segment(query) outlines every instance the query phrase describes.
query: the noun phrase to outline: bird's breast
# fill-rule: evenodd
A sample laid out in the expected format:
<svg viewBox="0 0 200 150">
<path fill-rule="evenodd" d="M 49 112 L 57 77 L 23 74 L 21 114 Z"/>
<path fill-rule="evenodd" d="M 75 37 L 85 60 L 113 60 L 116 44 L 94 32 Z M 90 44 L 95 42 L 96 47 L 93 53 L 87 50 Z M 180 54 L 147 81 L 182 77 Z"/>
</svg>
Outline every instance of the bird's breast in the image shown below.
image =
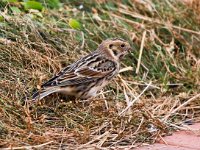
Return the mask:
<svg viewBox="0 0 200 150">
<path fill-rule="evenodd" d="M 88 91 L 88 97 L 92 97 L 96 96 L 97 92 L 100 90 L 108 84 L 108 81 L 101 81 L 101 83 L 100 83 L 97 85 L 96 85 L 93 87 Z"/>
</svg>

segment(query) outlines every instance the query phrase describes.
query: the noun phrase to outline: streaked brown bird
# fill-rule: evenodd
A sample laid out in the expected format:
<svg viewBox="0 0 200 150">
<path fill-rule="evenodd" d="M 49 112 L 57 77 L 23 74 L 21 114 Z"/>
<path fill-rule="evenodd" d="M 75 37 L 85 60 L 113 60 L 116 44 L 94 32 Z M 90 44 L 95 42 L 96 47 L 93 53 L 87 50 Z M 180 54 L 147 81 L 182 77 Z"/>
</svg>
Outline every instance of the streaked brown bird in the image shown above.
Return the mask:
<svg viewBox="0 0 200 150">
<path fill-rule="evenodd" d="M 114 38 L 112 39 L 108 39 L 102 42 L 96 50 L 88 55 L 82 58 L 70 65 L 66 67 L 62 70 L 56 75 L 41 86 L 41 90 L 36 92 L 33 96 L 33 100 L 39 100 L 49 95 L 50 94 L 58 92 L 58 93 L 62 93 L 69 96 L 75 96 L 76 98 L 85 99 L 96 96 L 97 92 L 107 85 L 109 81 L 119 73 L 120 65 L 120 61 L 131 49 L 130 44 L 126 41 L 120 38 Z"/>
</svg>

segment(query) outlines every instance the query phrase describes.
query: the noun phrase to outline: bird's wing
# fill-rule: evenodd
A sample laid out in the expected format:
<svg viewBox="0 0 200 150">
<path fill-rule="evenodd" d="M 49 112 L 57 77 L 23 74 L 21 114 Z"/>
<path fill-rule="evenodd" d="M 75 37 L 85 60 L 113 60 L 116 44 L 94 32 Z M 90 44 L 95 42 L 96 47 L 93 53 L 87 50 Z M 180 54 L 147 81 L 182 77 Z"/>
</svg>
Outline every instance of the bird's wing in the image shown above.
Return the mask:
<svg viewBox="0 0 200 150">
<path fill-rule="evenodd" d="M 56 83 L 54 83 L 57 79 L 58 78 L 66 72 L 68 71 L 66 70 L 69 70 L 71 68 L 70 65 L 68 66 L 63 69 L 53 77 L 44 83 L 43 83 L 41 87 L 44 88 L 45 87 L 52 86 Z"/>
<path fill-rule="evenodd" d="M 56 86 L 64 86 L 82 84 L 92 82 L 100 78 L 102 78 L 106 76 L 114 74 L 117 69 L 117 64 L 114 62 L 110 60 L 106 59 L 102 57 L 100 58 L 97 56 L 92 59 L 89 60 L 84 63 L 81 61 L 75 64 L 77 67 L 78 68 L 74 68 L 74 64 L 60 72 L 54 77 L 41 86 L 43 87 Z M 81 62 L 81 66 L 80 64 Z"/>
</svg>

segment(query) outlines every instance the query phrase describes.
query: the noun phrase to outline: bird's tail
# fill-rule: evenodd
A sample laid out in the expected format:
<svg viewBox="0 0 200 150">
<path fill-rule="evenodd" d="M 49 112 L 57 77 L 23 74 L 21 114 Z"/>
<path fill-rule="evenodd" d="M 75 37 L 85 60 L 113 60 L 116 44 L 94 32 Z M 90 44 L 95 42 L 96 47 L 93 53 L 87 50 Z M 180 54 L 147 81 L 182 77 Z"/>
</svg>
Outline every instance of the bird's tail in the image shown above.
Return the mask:
<svg viewBox="0 0 200 150">
<path fill-rule="evenodd" d="M 49 95 L 55 92 L 59 91 L 59 88 L 55 87 L 51 87 L 51 88 L 44 89 L 41 91 L 36 91 L 32 96 L 32 100 L 35 101 L 40 100 Z"/>
</svg>

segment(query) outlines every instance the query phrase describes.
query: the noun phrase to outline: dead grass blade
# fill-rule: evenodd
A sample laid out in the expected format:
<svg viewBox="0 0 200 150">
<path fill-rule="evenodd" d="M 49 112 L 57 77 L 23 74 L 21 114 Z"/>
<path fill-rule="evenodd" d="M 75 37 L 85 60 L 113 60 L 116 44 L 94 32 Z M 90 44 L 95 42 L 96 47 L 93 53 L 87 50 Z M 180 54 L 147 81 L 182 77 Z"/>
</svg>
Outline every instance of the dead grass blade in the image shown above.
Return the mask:
<svg viewBox="0 0 200 150">
<path fill-rule="evenodd" d="M 135 99 L 130 102 L 126 108 L 119 113 L 119 117 L 120 116 L 124 113 L 137 101 L 146 90 L 150 87 L 152 82 L 149 82 L 145 88 Z"/>
<path fill-rule="evenodd" d="M 139 70 L 141 62 L 142 55 L 145 41 L 146 33 L 146 29 L 143 33 L 142 38 L 142 40 L 140 48 L 139 56 L 136 70 L 136 74 L 140 73 L 139 72 Z"/>
<path fill-rule="evenodd" d="M 47 142 L 42 144 L 30 146 L 26 146 L 16 147 L 5 148 L 1 148 L 1 150 L 15 150 L 28 149 L 33 149 L 34 148 L 39 149 L 43 148 L 43 147 L 48 145 L 54 142 L 52 141 Z"/>
</svg>

